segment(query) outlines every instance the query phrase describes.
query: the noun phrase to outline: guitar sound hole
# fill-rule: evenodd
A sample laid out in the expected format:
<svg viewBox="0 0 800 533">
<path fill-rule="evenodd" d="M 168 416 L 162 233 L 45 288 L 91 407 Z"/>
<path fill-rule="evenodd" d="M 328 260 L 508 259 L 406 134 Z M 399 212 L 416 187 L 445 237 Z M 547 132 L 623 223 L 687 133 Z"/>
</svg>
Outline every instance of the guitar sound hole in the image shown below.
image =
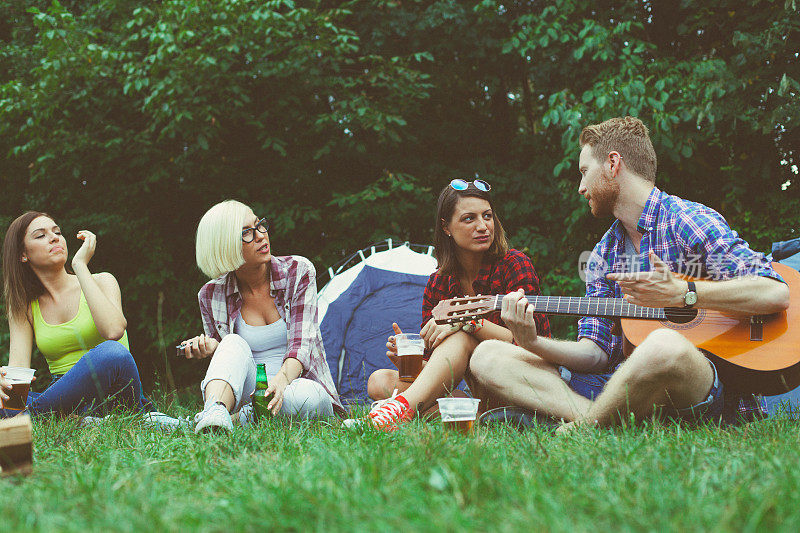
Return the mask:
<svg viewBox="0 0 800 533">
<path fill-rule="evenodd" d="M 683 324 L 690 322 L 696 318 L 698 313 L 697 309 L 673 308 L 665 308 L 664 310 L 667 320 L 674 323 Z"/>
</svg>

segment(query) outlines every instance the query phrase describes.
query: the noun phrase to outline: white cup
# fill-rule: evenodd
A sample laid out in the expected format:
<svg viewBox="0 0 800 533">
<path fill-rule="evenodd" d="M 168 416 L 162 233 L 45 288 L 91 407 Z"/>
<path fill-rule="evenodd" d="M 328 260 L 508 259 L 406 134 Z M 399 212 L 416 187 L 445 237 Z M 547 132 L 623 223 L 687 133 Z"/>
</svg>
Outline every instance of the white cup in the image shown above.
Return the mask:
<svg viewBox="0 0 800 533">
<path fill-rule="evenodd" d="M 424 355 L 424 341 L 420 334 L 414 334 L 404 333 L 402 334 L 396 334 L 395 339 L 397 350 L 397 355 L 401 357 L 408 355 Z"/>
<path fill-rule="evenodd" d="M 454 398 L 441 398 L 437 399 L 439 406 L 440 416 L 445 427 L 466 434 L 472 433 L 480 401 L 479 399 L 458 397 Z"/>
<path fill-rule="evenodd" d="M 18 409 L 24 409 L 31 383 L 35 373 L 35 369 L 23 367 L 16 367 L 6 366 L 0 368 L 0 372 L 3 376 L 12 386 L 11 390 L 5 390 L 4 393 L 10 398 L 7 400 L 0 401 L 1 408 Z"/>
<path fill-rule="evenodd" d="M 0 370 L 5 375 L 5 379 L 13 383 L 31 383 L 35 373 L 35 369 L 23 367 L 7 366 L 2 366 Z"/>
</svg>

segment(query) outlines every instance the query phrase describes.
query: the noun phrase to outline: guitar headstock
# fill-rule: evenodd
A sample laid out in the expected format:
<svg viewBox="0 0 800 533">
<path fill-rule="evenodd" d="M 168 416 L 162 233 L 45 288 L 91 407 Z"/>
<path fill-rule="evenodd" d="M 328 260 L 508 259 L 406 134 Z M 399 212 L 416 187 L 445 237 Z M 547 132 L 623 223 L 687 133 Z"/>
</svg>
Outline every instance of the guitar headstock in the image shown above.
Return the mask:
<svg viewBox="0 0 800 533">
<path fill-rule="evenodd" d="M 495 307 L 496 296 L 478 296 L 470 297 L 458 298 L 440 301 L 432 310 L 433 318 L 437 324 L 448 324 L 458 322 L 465 322 L 488 314 L 496 310 Z"/>
</svg>

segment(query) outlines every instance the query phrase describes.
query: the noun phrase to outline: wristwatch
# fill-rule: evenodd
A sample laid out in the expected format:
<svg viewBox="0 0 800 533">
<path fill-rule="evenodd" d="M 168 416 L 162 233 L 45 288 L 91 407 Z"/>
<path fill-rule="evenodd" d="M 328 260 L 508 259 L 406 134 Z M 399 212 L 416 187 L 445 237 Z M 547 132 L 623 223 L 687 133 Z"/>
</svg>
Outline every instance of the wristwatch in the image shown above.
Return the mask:
<svg viewBox="0 0 800 533">
<path fill-rule="evenodd" d="M 688 289 L 684 297 L 684 303 L 686 308 L 692 308 L 697 301 L 696 284 L 692 281 L 688 281 Z"/>
</svg>

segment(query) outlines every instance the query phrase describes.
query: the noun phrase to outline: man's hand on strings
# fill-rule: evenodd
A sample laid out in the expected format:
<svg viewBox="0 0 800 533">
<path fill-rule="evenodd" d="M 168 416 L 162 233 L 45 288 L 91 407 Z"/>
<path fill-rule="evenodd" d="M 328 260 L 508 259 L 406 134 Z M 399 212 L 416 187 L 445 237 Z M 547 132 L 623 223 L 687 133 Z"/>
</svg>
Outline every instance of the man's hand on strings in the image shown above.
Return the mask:
<svg viewBox="0 0 800 533">
<path fill-rule="evenodd" d="M 610 273 L 605 276 L 608 280 L 617 282 L 626 300 L 637 305 L 659 308 L 668 307 L 684 307 L 684 296 L 688 289 L 688 283 L 674 275 L 670 270 L 668 265 L 664 262 L 651 250 L 649 256 L 651 270 L 644 272 L 622 273 Z"/>
<path fill-rule="evenodd" d="M 525 297 L 523 289 L 519 289 L 508 294 L 503 297 L 501 311 L 501 318 L 511 332 L 518 345 L 524 348 L 529 349 L 533 346 L 538 337 L 533 307 Z"/>
</svg>

